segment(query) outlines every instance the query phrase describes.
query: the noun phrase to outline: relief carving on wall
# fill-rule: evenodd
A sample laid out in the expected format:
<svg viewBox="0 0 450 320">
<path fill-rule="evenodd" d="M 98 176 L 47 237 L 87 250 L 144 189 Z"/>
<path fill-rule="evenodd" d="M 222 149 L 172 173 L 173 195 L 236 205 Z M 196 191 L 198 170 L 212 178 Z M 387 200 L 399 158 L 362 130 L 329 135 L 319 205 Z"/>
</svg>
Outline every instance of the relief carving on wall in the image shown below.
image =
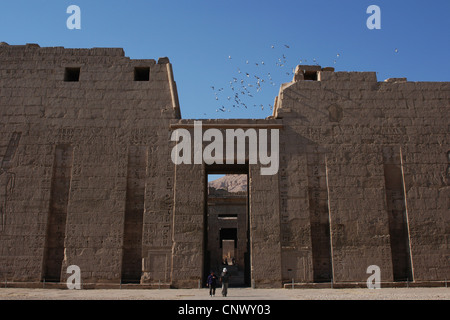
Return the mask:
<svg viewBox="0 0 450 320">
<path fill-rule="evenodd" d="M 21 132 L 14 132 L 11 137 L 9 142 L 4 156 L 1 162 L 0 169 L 0 216 L 1 220 L 0 231 L 2 231 L 5 229 L 6 221 L 7 207 L 7 203 L 11 195 L 14 191 L 15 183 L 15 173 L 11 171 L 11 162 L 13 159 L 20 141 L 21 136 Z"/>
</svg>

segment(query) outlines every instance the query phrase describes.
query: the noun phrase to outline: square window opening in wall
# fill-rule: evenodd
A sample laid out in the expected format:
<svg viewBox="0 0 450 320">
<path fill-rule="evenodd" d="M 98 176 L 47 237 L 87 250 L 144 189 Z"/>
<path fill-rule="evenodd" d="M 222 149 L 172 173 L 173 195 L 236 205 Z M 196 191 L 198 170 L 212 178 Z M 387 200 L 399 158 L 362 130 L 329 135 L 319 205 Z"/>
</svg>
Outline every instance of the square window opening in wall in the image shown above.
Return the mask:
<svg viewBox="0 0 450 320">
<path fill-rule="evenodd" d="M 306 71 L 304 74 L 304 80 L 315 81 L 319 80 L 317 78 L 317 72 L 315 71 Z"/>
<path fill-rule="evenodd" d="M 148 67 L 135 67 L 134 72 L 134 81 L 149 81 L 150 68 Z"/>
<path fill-rule="evenodd" d="M 65 70 L 64 77 L 64 81 L 69 82 L 78 82 L 79 80 L 80 72 L 80 68 L 78 67 L 66 67 Z"/>
</svg>

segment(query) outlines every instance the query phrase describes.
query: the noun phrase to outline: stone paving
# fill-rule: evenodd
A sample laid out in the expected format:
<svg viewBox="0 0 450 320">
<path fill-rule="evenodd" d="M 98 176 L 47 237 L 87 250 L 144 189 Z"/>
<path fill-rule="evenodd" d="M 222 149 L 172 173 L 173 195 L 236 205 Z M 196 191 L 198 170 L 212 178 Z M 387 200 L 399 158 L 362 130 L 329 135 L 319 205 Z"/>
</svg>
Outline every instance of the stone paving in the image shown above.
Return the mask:
<svg viewBox="0 0 450 320">
<path fill-rule="evenodd" d="M 103 289 L 81 290 L 53 289 L 0 288 L 0 300 L 224 300 L 337 300 L 450 300 L 450 288 L 440 287 L 438 288 L 382 288 L 378 290 L 372 290 L 363 288 L 347 289 L 264 289 L 238 288 L 230 288 L 227 298 L 221 297 L 220 288 L 217 289 L 215 297 L 210 298 L 208 289 L 154 289 L 150 290 L 132 289 Z"/>
</svg>

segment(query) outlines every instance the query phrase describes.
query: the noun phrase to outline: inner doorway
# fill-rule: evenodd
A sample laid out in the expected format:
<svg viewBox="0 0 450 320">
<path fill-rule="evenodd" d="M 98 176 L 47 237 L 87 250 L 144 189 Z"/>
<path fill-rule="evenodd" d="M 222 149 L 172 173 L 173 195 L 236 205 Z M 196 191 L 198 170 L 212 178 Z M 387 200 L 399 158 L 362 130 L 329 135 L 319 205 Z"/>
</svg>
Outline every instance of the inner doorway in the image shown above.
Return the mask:
<svg viewBox="0 0 450 320">
<path fill-rule="evenodd" d="M 250 251 L 248 189 L 248 165 L 236 166 L 218 165 L 214 166 L 207 166 L 206 175 L 205 209 L 204 262 L 204 284 L 208 275 L 213 271 L 219 276 L 225 267 L 231 275 L 230 287 L 243 287 L 250 286 Z"/>
<path fill-rule="evenodd" d="M 219 240 L 220 242 L 220 248 L 222 249 L 222 253 L 221 257 L 223 266 L 233 265 L 237 265 L 236 259 L 237 255 L 237 240 L 237 227 L 231 228 L 221 228 L 220 226 L 224 225 L 223 221 L 219 221 L 223 219 L 220 215 L 217 218 L 218 220 L 220 236 Z M 232 225 L 237 225 L 237 213 L 235 217 L 230 217 L 230 220 L 236 220 Z"/>
</svg>

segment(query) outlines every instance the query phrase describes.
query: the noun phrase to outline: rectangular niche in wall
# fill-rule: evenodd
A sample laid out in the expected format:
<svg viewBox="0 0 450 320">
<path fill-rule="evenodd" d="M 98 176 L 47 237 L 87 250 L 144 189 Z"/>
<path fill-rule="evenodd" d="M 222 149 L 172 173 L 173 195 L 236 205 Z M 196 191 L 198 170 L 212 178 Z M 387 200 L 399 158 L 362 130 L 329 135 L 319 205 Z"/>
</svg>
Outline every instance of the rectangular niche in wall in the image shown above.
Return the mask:
<svg viewBox="0 0 450 320">
<path fill-rule="evenodd" d="M 53 169 L 53 175 L 51 185 L 51 195 L 50 206 L 48 216 L 46 236 L 46 242 L 44 264 L 44 272 L 43 277 L 46 282 L 60 282 L 62 264 L 64 257 L 64 244 L 66 229 L 66 223 L 70 186 L 72 173 L 73 155 L 73 146 L 66 144 L 61 145 L 57 145 L 55 149 L 55 155 Z"/>
<path fill-rule="evenodd" d="M 383 147 L 383 154 L 385 187 L 389 226 L 394 281 L 400 281 L 413 280 L 411 264 L 410 248 L 407 216 L 402 167 L 400 151 L 400 147 Z"/>
<path fill-rule="evenodd" d="M 123 243 L 122 270 L 122 282 L 127 283 L 140 283 L 142 271 L 142 239 L 143 219 L 144 205 L 147 158 L 147 147 L 143 146 L 129 146 L 127 180 L 124 228 Z"/>
<path fill-rule="evenodd" d="M 314 282 L 328 282 L 332 280 L 332 267 L 331 246 L 330 227 L 328 199 L 325 153 L 315 153 L 308 156 L 307 164 L 308 184 L 309 206 L 310 210 L 311 232 L 313 267 L 313 274 Z"/>
</svg>

